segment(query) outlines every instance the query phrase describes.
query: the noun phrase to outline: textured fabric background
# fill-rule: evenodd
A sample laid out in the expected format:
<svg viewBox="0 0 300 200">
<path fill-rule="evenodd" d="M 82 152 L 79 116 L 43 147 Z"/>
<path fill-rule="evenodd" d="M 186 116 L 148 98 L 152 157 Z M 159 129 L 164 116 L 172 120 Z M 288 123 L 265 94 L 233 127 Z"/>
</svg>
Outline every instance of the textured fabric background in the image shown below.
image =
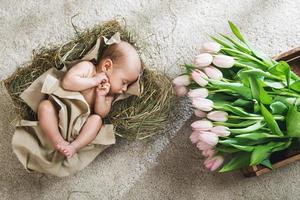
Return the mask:
<svg viewBox="0 0 300 200">
<path fill-rule="evenodd" d="M 274 55 L 300 45 L 300 0 L 294 0 L 221 0 L 217 1 L 199 0 L 179 1 L 151 0 L 46 0 L 37 1 L 31 0 L 26 1 L 16 0 L 0 0 L 0 79 L 4 79 L 14 72 L 17 67 L 31 59 L 32 50 L 45 46 L 63 43 L 75 35 L 71 23 L 71 17 L 75 15 L 72 22 L 81 29 L 87 28 L 115 17 L 125 17 L 128 29 L 135 34 L 138 41 L 138 45 L 142 47 L 142 55 L 147 65 L 153 66 L 174 76 L 180 72 L 180 64 L 191 61 L 192 57 L 196 54 L 202 42 L 208 40 L 208 34 L 230 33 L 227 23 L 228 18 L 235 23 L 249 40 L 269 55 Z M 190 133 L 189 127 L 191 111 L 185 101 L 176 108 L 173 121 L 166 129 L 162 135 L 145 142 L 128 142 L 120 139 L 117 145 L 109 149 L 84 170 L 73 176 L 66 178 L 57 178 L 36 173 L 28 174 L 18 161 L 11 148 L 11 139 L 14 128 L 8 123 L 14 116 L 12 104 L 1 85 L 0 106 L 0 193 L 1 199 L 81 199 L 225 199 L 299 199 L 300 191 L 300 167 L 299 162 L 261 177 L 246 179 L 238 172 L 224 174 L 208 173 L 202 165 L 203 160 L 194 146 L 187 140 Z"/>
</svg>

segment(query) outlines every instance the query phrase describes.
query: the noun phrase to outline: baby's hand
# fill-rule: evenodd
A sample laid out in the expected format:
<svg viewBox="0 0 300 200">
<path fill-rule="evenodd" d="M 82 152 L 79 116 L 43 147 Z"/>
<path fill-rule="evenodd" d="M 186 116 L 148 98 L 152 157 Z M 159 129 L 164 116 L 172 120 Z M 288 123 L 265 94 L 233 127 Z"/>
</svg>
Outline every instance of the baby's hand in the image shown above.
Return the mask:
<svg viewBox="0 0 300 200">
<path fill-rule="evenodd" d="M 106 82 L 107 83 L 101 84 L 100 84 L 96 87 L 96 91 L 97 95 L 106 96 L 109 92 L 110 88 L 110 84 Z"/>
<path fill-rule="evenodd" d="M 95 81 L 95 86 L 103 85 L 104 83 L 108 83 L 108 78 L 104 72 L 100 73 L 95 73 L 97 74 L 93 77 Z"/>
</svg>

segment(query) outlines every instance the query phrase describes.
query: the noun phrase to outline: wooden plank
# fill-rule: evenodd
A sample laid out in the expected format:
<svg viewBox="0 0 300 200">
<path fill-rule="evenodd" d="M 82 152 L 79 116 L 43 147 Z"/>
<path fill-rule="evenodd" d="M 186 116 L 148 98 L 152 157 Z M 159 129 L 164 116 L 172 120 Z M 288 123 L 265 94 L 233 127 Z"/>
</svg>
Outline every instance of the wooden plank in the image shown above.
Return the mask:
<svg viewBox="0 0 300 200">
<path fill-rule="evenodd" d="M 293 162 L 300 160 L 300 154 L 299 154 L 297 155 L 296 155 L 281 161 L 276 163 L 272 165 L 273 169 L 275 169 L 279 168 L 283 166 L 285 166 Z M 263 168 L 263 169 L 256 171 L 256 175 L 259 176 L 266 173 L 273 171 L 268 168 Z"/>
<path fill-rule="evenodd" d="M 299 58 L 300 54 L 300 47 L 299 47 L 292 49 L 286 52 L 280 54 L 272 58 L 275 60 L 280 61 L 278 60 L 283 60 L 287 62 L 289 62 L 298 58 Z"/>
</svg>

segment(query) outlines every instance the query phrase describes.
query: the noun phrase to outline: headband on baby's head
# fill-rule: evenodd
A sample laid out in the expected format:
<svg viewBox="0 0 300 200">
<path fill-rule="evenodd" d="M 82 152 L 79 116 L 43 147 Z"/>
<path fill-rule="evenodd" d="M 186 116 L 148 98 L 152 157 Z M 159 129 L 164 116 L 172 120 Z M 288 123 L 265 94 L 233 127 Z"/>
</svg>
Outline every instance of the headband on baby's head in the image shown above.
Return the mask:
<svg viewBox="0 0 300 200">
<path fill-rule="evenodd" d="M 108 39 L 104 36 L 101 37 L 104 39 L 104 43 L 107 45 L 116 44 L 121 42 L 120 34 L 121 33 L 117 32 L 109 39 Z"/>
</svg>

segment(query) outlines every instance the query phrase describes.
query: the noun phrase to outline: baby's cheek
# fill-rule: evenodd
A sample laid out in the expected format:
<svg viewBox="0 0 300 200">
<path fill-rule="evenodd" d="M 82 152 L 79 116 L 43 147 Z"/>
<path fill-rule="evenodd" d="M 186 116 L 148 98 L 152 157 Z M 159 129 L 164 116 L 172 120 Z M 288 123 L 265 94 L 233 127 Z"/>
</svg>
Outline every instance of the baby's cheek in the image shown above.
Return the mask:
<svg viewBox="0 0 300 200">
<path fill-rule="evenodd" d="M 111 85 L 110 90 L 110 91 L 115 92 L 117 91 L 117 89 L 115 85 Z"/>
</svg>

